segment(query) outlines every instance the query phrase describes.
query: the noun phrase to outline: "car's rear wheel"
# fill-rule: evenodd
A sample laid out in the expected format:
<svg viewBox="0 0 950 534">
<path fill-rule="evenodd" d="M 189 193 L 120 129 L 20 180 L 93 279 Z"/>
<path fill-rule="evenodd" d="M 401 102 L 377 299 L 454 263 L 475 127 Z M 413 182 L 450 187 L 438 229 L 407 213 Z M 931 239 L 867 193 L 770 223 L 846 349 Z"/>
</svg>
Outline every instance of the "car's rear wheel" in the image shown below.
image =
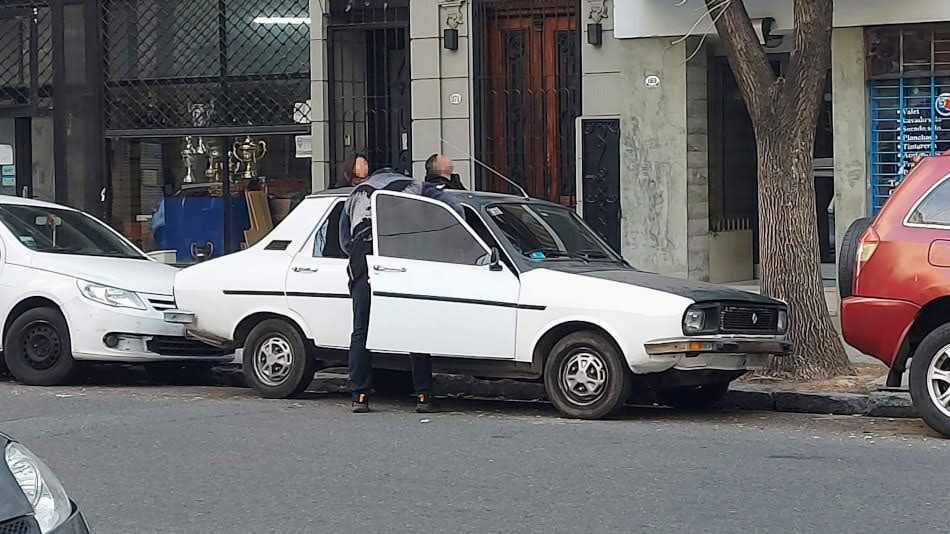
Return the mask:
<svg viewBox="0 0 950 534">
<path fill-rule="evenodd" d="M 846 298 L 851 296 L 853 291 L 854 271 L 857 248 L 861 237 L 865 231 L 870 225 L 873 219 L 871 218 L 863 218 L 854 221 L 849 227 L 842 238 L 842 242 L 838 259 L 838 277 L 839 293 L 841 298 Z"/>
<path fill-rule="evenodd" d="M 909 385 L 914 404 L 919 414 L 929 426 L 946 437 L 950 437 L 950 323 L 939 327 L 926 336 L 914 353 L 911 363 Z"/>
<path fill-rule="evenodd" d="M 599 419 L 617 412 L 627 399 L 630 386 L 629 372 L 621 355 L 612 343 L 596 332 L 582 331 L 567 335 L 555 345 L 545 363 L 544 372 L 545 389 L 550 400 L 561 413 L 569 417 L 584 419 Z"/>
<path fill-rule="evenodd" d="M 269 319 L 258 324 L 249 334 L 244 346 L 243 361 L 243 369 L 247 382 L 263 396 L 269 398 L 289 398 L 303 393 L 313 380 L 317 362 L 308 352 L 302 336 L 296 327 L 286 321 L 278 319 Z"/>
<path fill-rule="evenodd" d="M 729 382 L 716 382 L 697 386 L 679 387 L 660 390 L 657 395 L 661 403 L 679 410 L 704 410 L 712 408 L 724 398 L 728 391 Z"/>
<path fill-rule="evenodd" d="M 4 359 L 11 374 L 19 381 L 29 385 L 49 386 L 67 383 L 74 375 L 77 365 L 71 354 L 71 344 L 68 326 L 61 312 L 52 308 L 42 307 L 28 310 L 15 319 L 9 328 L 4 345 Z"/>
</svg>

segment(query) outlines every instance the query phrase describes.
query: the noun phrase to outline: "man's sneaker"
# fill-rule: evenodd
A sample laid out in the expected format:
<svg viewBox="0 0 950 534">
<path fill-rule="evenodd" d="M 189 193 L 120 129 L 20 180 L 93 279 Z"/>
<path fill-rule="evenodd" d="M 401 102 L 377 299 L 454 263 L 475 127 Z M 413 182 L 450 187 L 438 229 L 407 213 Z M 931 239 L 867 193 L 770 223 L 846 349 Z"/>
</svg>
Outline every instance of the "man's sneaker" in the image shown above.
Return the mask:
<svg viewBox="0 0 950 534">
<path fill-rule="evenodd" d="M 435 413 L 440 412 L 438 408 L 434 403 L 432 399 L 430 394 L 418 394 L 417 397 L 416 413 Z"/>
<path fill-rule="evenodd" d="M 357 398 L 353 400 L 352 405 L 352 413 L 365 413 L 369 412 L 369 408 L 368 399 L 366 394 L 359 394 Z"/>
</svg>

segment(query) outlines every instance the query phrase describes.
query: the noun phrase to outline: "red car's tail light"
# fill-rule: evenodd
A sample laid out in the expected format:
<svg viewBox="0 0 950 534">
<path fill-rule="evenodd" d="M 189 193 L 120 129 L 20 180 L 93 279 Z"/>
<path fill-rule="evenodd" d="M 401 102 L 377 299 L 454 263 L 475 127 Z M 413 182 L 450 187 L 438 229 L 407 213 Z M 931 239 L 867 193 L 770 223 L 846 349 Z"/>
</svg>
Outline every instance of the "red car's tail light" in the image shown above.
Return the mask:
<svg viewBox="0 0 950 534">
<path fill-rule="evenodd" d="M 863 267 L 866 265 L 878 247 L 880 240 L 879 236 L 873 227 L 868 227 L 862 236 L 858 243 L 855 261 L 855 269 L 854 282 L 856 283 Z"/>
</svg>

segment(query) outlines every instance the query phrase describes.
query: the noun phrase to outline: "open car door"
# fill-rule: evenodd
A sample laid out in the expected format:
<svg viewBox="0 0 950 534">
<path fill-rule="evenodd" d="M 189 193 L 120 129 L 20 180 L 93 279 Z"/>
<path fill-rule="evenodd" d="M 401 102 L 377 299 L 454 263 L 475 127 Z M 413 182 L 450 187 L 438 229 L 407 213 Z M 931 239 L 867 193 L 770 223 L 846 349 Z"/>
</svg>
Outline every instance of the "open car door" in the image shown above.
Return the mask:
<svg viewBox="0 0 950 534">
<path fill-rule="evenodd" d="M 491 252 L 456 212 L 442 202 L 420 196 L 378 190 L 373 196 L 374 255 L 367 257 L 372 295 L 367 345 L 370 350 L 400 353 L 422 353 L 442 356 L 509 359 L 514 357 L 517 313 L 520 284 L 518 278 L 507 266 L 491 261 Z"/>
</svg>

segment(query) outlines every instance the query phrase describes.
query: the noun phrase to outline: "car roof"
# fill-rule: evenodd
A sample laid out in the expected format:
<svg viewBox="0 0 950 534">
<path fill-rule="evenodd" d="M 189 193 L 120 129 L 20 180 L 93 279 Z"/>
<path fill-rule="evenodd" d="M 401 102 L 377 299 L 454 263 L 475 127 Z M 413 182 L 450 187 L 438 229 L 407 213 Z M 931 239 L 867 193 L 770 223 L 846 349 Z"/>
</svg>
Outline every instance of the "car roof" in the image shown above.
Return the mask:
<svg viewBox="0 0 950 534">
<path fill-rule="evenodd" d="M 0 204 L 5 205 L 17 205 L 47 208 L 51 208 L 75 211 L 73 208 L 45 201 L 9 195 L 0 195 Z"/>
<path fill-rule="evenodd" d="M 454 190 L 446 190 L 446 192 L 458 198 L 458 200 L 466 202 L 474 206 L 479 207 L 492 203 L 509 202 L 541 204 L 559 207 L 564 207 L 559 204 L 540 199 L 515 195 L 482 191 Z M 347 197 L 354 188 L 352 187 L 342 187 L 340 188 L 330 189 L 314 193 L 308 196 L 308 198 L 328 197 Z"/>
</svg>

